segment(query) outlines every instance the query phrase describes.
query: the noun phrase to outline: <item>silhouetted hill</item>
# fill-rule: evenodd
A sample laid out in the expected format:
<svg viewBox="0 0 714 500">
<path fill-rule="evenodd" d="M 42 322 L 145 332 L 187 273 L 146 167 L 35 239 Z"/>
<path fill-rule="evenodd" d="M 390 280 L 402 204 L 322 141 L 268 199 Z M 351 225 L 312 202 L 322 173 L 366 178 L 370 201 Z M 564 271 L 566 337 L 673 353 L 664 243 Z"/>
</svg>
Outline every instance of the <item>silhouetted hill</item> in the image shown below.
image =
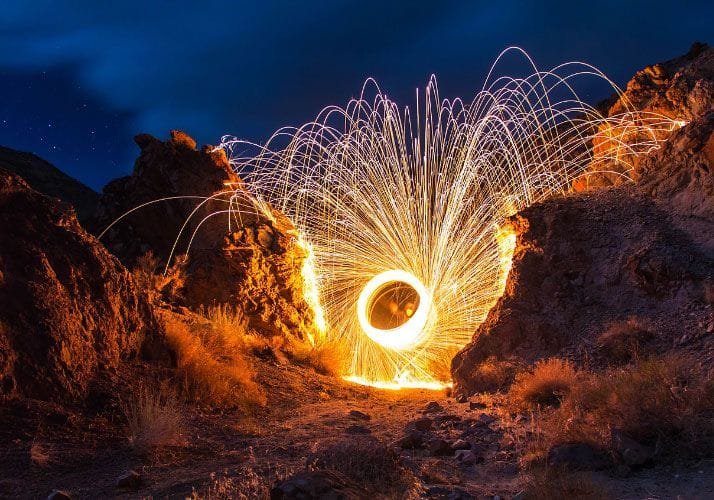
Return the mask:
<svg viewBox="0 0 714 500">
<path fill-rule="evenodd" d="M 44 194 L 58 198 L 74 206 L 80 221 L 83 221 L 94 212 L 100 195 L 80 182 L 69 176 L 47 161 L 31 153 L 18 151 L 0 146 L 0 166 L 20 176 L 34 189 Z"/>
</svg>

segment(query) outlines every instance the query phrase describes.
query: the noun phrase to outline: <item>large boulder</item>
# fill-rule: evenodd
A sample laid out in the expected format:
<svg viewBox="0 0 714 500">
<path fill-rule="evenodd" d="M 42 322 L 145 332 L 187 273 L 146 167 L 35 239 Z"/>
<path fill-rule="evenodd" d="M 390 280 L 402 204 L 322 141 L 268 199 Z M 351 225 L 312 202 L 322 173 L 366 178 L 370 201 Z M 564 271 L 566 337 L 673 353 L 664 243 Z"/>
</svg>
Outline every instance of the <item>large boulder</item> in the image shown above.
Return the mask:
<svg viewBox="0 0 714 500">
<path fill-rule="evenodd" d="M 714 299 L 714 166 L 713 142 L 714 113 L 708 113 L 673 133 L 660 149 L 641 159 L 642 173 L 640 183 L 552 199 L 528 208 L 511 218 L 510 223 L 517 236 L 512 268 L 503 295 L 477 330 L 473 340 L 453 359 L 452 372 L 458 394 L 467 394 L 483 390 L 478 374 L 481 364 L 495 360 L 528 363 L 550 356 L 563 356 L 593 367 L 598 363 L 598 338 L 613 325 L 630 325 L 632 339 L 646 329 L 652 352 L 674 349 L 690 349 L 703 363 L 714 362 L 714 319 L 711 312 Z"/>
<path fill-rule="evenodd" d="M 64 203 L 34 191 L 20 177 L 0 168 L 0 396 L 21 396 L 62 401 L 83 399 L 98 383 L 113 380 L 124 361 L 139 353 L 143 342 L 156 334 L 157 326 L 147 303 L 135 287 L 130 273 L 92 236 L 81 228 L 72 209 Z"/>
</svg>

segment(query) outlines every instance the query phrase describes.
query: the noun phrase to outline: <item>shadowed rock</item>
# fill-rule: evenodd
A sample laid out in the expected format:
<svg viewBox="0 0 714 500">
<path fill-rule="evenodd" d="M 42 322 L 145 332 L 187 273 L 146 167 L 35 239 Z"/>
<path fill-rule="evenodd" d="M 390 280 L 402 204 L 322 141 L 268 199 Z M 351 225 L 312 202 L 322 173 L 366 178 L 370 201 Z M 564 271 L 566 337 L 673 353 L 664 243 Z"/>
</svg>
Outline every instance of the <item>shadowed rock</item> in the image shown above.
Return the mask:
<svg viewBox="0 0 714 500">
<path fill-rule="evenodd" d="M 59 400 L 82 399 L 94 385 L 114 378 L 123 361 L 138 354 L 144 340 L 155 338 L 157 325 L 146 301 L 134 285 L 131 275 L 96 239 L 81 228 L 74 213 L 66 204 L 32 190 L 22 179 L 0 168 L 0 308 L 0 395 Z"/>
</svg>

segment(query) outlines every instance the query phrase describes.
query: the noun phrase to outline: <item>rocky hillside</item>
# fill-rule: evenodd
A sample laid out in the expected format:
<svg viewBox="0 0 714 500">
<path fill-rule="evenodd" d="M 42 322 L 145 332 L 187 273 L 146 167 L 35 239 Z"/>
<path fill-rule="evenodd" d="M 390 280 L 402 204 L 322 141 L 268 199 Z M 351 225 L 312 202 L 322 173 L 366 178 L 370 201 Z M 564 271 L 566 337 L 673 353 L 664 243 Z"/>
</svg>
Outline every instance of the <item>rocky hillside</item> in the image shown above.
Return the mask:
<svg viewBox="0 0 714 500">
<path fill-rule="evenodd" d="M 38 193 L 17 176 L 0 168 L 0 259 L 0 395 L 57 400 L 80 400 L 104 383 L 114 381 L 124 362 L 138 354 L 143 346 L 158 334 L 158 326 L 142 292 L 138 291 L 129 272 L 93 237 L 80 226 L 73 211 L 60 201 Z"/>
<path fill-rule="evenodd" d="M 93 214 L 96 208 L 99 197 L 98 193 L 64 173 L 48 162 L 33 154 L 14 150 L 0 146 L 0 167 L 16 174 L 23 178 L 32 188 L 40 192 L 60 199 L 72 205 L 77 212 L 79 219 L 83 221 Z"/>
<path fill-rule="evenodd" d="M 480 368 L 486 363 L 500 362 L 521 364 L 552 356 L 567 357 L 581 364 L 601 366 L 614 362 L 609 341 L 616 332 L 633 344 L 637 355 L 670 350 L 690 350 L 701 362 L 710 365 L 714 359 L 714 94 L 714 49 L 696 44 L 687 56 L 640 71 L 628 85 L 624 98 L 646 111 L 657 111 L 686 119 L 687 124 L 672 133 L 660 148 L 637 160 L 637 183 L 556 198 L 530 207 L 510 219 L 518 240 L 505 292 L 471 341 L 453 360 L 452 371 L 458 394 L 468 394 L 489 388 Z"/>
</svg>

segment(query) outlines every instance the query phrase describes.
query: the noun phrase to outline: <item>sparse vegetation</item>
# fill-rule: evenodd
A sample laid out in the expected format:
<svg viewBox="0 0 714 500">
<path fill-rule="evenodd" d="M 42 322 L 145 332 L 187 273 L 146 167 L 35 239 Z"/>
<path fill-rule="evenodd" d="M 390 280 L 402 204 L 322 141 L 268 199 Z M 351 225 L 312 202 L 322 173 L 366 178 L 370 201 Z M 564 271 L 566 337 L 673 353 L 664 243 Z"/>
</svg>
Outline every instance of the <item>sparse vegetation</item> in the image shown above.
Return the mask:
<svg viewBox="0 0 714 500">
<path fill-rule="evenodd" d="M 166 316 L 164 322 L 167 339 L 177 355 L 178 377 L 183 394 L 189 399 L 204 404 L 228 406 L 241 406 L 246 409 L 256 404 L 261 405 L 266 401 L 264 393 L 253 379 L 254 371 L 244 355 L 239 332 L 230 332 L 224 328 L 214 328 L 212 324 L 188 323 L 171 316 Z"/>
<path fill-rule="evenodd" d="M 515 374 L 515 367 L 512 363 L 503 360 L 499 360 L 494 357 L 490 357 L 478 365 L 475 369 L 471 380 L 479 392 L 496 392 L 504 389 L 512 382 Z"/>
<path fill-rule="evenodd" d="M 571 362 L 557 358 L 553 358 L 537 362 L 531 371 L 518 373 L 509 393 L 510 400 L 517 406 L 523 408 L 535 408 L 545 406 L 557 406 L 570 391 L 577 379 L 577 373 Z"/>
<path fill-rule="evenodd" d="M 170 302 L 176 299 L 179 295 L 180 290 L 184 283 L 185 279 L 183 268 L 186 261 L 186 256 L 182 255 L 176 256 L 172 265 L 164 273 L 164 269 L 158 258 L 154 256 L 153 252 L 150 251 L 138 258 L 132 272 L 133 277 L 139 289 L 146 292 L 151 302 L 154 302 L 160 298 Z"/>
<path fill-rule="evenodd" d="M 400 463 L 399 456 L 390 448 L 375 438 L 366 437 L 334 442 L 320 446 L 308 459 L 308 469 L 332 470 L 340 473 L 359 484 L 368 486 L 380 492 L 393 491 L 402 491 L 409 482 L 409 474 Z"/>
<path fill-rule="evenodd" d="M 549 448 L 557 444 L 572 442 L 587 442 L 603 449 L 610 449 L 616 456 L 618 451 L 613 440 L 614 429 L 651 451 L 652 460 L 664 462 L 677 458 L 708 456 L 714 449 L 714 379 L 711 372 L 686 356 L 670 354 L 664 357 L 647 359 L 622 368 L 612 368 L 600 374 L 581 375 L 564 398 L 560 407 L 549 413 L 542 413 L 538 416 L 539 426 L 530 450 L 532 455 L 542 457 Z"/>
<path fill-rule="evenodd" d="M 317 342 L 314 346 L 308 342 L 302 342 L 296 341 L 288 344 L 287 351 L 289 357 L 294 363 L 313 367 L 319 373 L 327 375 L 338 375 L 341 371 L 341 365 L 344 357 L 340 343 L 328 341 Z"/>
<path fill-rule="evenodd" d="M 178 446 L 184 444 L 184 439 L 183 435 L 184 423 L 183 411 L 171 389 L 164 382 L 156 390 L 142 385 L 128 398 L 120 403 L 126 419 L 129 441 L 135 451 L 143 454 L 170 446 Z"/>
<path fill-rule="evenodd" d="M 644 322 L 634 317 L 632 317 L 624 321 L 613 322 L 599 337 L 597 341 L 597 345 L 608 357 L 611 360 L 618 363 L 623 363 L 628 362 L 641 356 L 645 343 L 654 336 L 651 331 Z"/>
</svg>

